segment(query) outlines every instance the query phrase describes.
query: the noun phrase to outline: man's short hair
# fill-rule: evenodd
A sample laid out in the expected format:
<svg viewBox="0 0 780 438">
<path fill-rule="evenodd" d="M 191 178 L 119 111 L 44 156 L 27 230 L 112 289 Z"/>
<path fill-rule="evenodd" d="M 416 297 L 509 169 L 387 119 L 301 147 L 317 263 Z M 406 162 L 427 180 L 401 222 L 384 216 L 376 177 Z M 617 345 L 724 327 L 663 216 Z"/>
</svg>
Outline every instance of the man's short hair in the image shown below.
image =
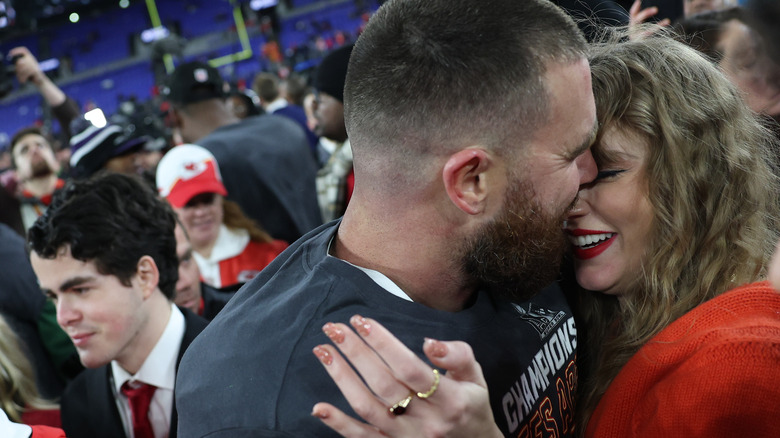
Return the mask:
<svg viewBox="0 0 780 438">
<path fill-rule="evenodd" d="M 344 95 L 345 119 L 356 162 L 398 160 L 405 168 L 436 148 L 456 147 L 477 143 L 500 150 L 509 146 L 519 146 L 548 116 L 548 92 L 545 88 L 544 75 L 550 62 L 571 62 L 585 58 L 586 42 L 573 20 L 555 5 L 546 0 L 391 0 L 384 4 L 371 19 L 355 45 L 349 64 Z"/>
<path fill-rule="evenodd" d="M 264 102 L 268 103 L 279 97 L 279 78 L 273 74 L 269 73 L 258 73 L 253 80 L 253 89 Z"/>
<path fill-rule="evenodd" d="M 159 270 L 159 288 L 169 300 L 173 300 L 178 274 L 178 260 L 176 255 L 175 216 L 170 206 L 158 197 L 148 184 L 138 177 L 106 172 L 86 180 L 69 182 L 65 188 L 56 193 L 51 204 L 43 215 L 37 219 L 28 234 L 29 246 L 40 258 L 56 259 L 59 249 L 69 246 L 73 258 L 86 262 L 93 261 L 100 274 L 116 276 L 123 285 L 130 286 L 130 280 L 136 273 L 139 259 L 145 255 L 152 257 Z"/>
</svg>

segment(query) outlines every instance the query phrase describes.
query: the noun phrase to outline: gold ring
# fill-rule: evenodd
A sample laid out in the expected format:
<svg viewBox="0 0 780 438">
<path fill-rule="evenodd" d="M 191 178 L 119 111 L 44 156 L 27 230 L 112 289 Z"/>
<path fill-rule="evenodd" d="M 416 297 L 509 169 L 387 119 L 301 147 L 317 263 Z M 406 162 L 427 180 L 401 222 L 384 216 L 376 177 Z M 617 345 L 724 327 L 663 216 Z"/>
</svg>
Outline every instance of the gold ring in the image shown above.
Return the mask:
<svg viewBox="0 0 780 438">
<path fill-rule="evenodd" d="M 416 396 L 421 399 L 426 399 L 432 396 L 436 391 L 438 387 L 440 380 L 440 375 L 437 369 L 433 369 L 434 381 L 430 389 L 426 393 L 418 392 L 417 391 Z"/>
<path fill-rule="evenodd" d="M 403 415 L 406 411 L 409 404 L 413 397 L 413 394 L 410 395 L 398 402 L 388 409 L 390 413 L 395 416 Z"/>
</svg>

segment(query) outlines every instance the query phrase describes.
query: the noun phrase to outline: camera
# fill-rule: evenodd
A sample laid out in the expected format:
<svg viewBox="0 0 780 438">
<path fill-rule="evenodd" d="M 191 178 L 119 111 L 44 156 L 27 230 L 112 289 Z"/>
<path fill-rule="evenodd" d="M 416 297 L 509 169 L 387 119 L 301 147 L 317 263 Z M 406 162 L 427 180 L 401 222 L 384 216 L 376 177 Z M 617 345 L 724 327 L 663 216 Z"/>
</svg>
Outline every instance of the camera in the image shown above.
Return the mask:
<svg viewBox="0 0 780 438">
<path fill-rule="evenodd" d="M 2 62 L 0 62 L 0 99 L 5 98 L 12 90 L 14 85 L 15 69 L 15 63 L 24 55 L 18 55 L 12 56 L 8 55 L 2 57 Z"/>
</svg>

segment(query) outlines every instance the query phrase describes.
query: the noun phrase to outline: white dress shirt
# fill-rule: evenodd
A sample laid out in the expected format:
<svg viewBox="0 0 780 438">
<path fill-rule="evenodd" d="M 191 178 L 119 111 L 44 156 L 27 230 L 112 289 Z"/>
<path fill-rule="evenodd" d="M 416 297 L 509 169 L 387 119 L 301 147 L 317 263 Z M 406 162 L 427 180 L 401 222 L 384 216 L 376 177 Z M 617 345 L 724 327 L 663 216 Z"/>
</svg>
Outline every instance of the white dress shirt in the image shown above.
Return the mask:
<svg viewBox="0 0 780 438">
<path fill-rule="evenodd" d="M 132 423 L 132 413 L 127 397 L 121 393 L 121 386 L 128 381 L 137 381 L 157 387 L 152 399 L 148 415 L 156 438 L 167 438 L 170 432 L 176 372 L 176 362 L 185 332 L 185 322 L 183 313 L 172 303 L 172 310 L 169 320 L 162 335 L 136 374 L 132 376 L 115 361 L 111 362 L 113 381 L 112 390 L 124 427 L 127 437 L 134 438 Z"/>
</svg>

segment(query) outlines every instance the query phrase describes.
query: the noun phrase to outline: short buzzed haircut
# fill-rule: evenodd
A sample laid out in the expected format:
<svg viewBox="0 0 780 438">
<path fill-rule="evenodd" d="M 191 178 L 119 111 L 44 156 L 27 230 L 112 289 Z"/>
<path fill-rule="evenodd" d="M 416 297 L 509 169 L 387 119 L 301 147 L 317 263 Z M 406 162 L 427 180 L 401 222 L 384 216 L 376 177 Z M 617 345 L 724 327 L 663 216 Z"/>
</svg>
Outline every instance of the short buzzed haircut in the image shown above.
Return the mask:
<svg viewBox="0 0 780 438">
<path fill-rule="evenodd" d="M 427 153 L 442 152 L 441 147 L 461 147 L 468 142 L 482 144 L 501 153 L 506 145 L 520 145 L 548 115 L 548 95 L 543 79 L 549 62 L 572 62 L 586 57 L 586 41 L 572 19 L 556 6 L 545 0 L 391 0 L 377 11 L 358 40 L 351 56 L 344 93 L 345 119 L 357 166 L 389 160 L 412 164 Z"/>
</svg>

